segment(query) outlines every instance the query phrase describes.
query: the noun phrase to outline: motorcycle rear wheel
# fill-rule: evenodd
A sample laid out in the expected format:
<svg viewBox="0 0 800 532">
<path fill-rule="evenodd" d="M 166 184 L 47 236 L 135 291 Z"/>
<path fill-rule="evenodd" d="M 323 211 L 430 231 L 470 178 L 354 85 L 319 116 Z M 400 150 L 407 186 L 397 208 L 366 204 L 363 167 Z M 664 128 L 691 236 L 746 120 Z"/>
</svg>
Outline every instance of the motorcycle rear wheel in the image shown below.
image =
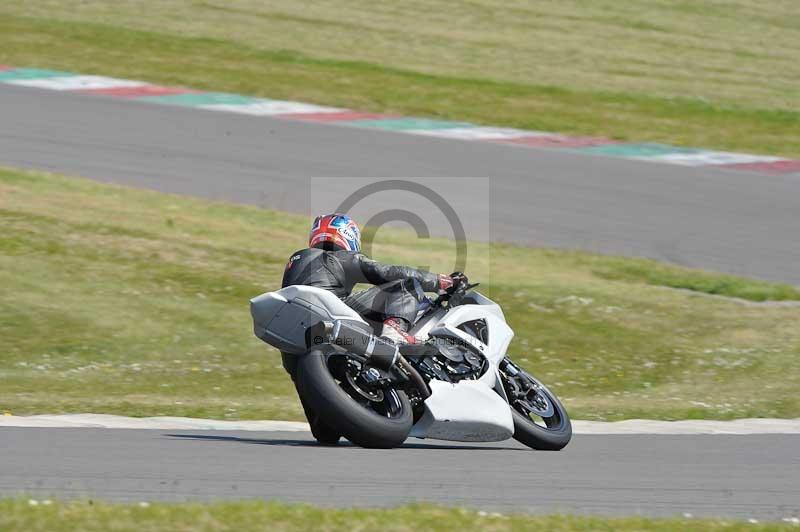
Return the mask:
<svg viewBox="0 0 800 532">
<path fill-rule="evenodd" d="M 297 388 L 303 402 L 309 406 L 326 425 L 356 445 L 369 448 L 391 448 L 399 446 L 406 440 L 413 424 L 413 415 L 410 401 L 403 391 L 390 388 L 382 390 L 382 401 L 370 400 L 360 395 L 342 373 L 341 366 L 347 355 L 335 352 L 331 349 L 322 348 L 311 350 L 297 360 L 296 377 Z"/>
</svg>

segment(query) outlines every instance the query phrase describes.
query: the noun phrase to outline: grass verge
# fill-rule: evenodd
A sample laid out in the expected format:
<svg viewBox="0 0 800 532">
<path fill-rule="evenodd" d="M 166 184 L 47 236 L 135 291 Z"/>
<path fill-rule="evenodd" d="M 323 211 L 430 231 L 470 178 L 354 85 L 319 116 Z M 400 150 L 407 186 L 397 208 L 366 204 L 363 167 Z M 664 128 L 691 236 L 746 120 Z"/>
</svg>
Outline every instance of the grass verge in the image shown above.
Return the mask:
<svg viewBox="0 0 800 532">
<path fill-rule="evenodd" d="M 790 530 L 790 525 L 772 524 L 756 524 L 726 520 L 697 519 L 598 518 L 563 516 L 541 516 L 509 515 L 422 505 L 407 506 L 390 509 L 322 509 L 310 506 L 259 502 L 221 502 L 210 504 L 185 503 L 181 504 L 116 504 L 80 501 L 70 502 L 19 500 L 0 500 L 0 528 L 7 530 L 43 531 L 52 532 L 78 530 L 87 531 L 216 531 L 236 530 L 303 531 L 307 530 L 342 531 L 383 530 L 396 532 L 421 530 L 442 531 L 456 530 L 489 532 L 549 530 L 555 532 L 592 531 L 740 531 Z"/>
<path fill-rule="evenodd" d="M 550 4 L 546 11 L 530 6 L 513 8 L 494 0 L 487 5 L 466 2 L 458 9 L 448 2 L 392 4 L 389 14 L 373 3 L 360 6 L 357 0 L 344 0 L 310 7 L 283 3 L 271 5 L 244 0 L 223 3 L 174 0 L 149 6 L 145 14 L 137 1 L 90 0 L 79 4 L 56 0 L 36 3 L 8 0 L 0 4 L 0 63 L 57 68 L 270 97 L 302 100 L 363 110 L 436 117 L 580 135 L 606 135 L 623 140 L 648 141 L 800 157 L 800 94 L 796 86 L 798 28 L 787 22 L 791 4 L 740 0 L 723 11 L 710 8 L 694 12 L 682 3 L 644 1 Z M 405 20 L 423 8 L 431 20 Z M 767 45 L 761 35 L 772 35 Z"/>
<path fill-rule="evenodd" d="M 0 409 L 16 414 L 86 412 L 132 415 L 174 415 L 228 419 L 302 419 L 302 412 L 276 352 L 253 337 L 247 302 L 250 297 L 278 287 L 287 256 L 304 245 L 308 221 L 301 216 L 107 185 L 49 174 L 0 169 L 0 388 Z M 649 261 L 571 252 L 472 243 L 469 256 L 479 271 L 493 271 L 482 287 L 503 306 L 516 335 L 510 354 L 556 390 L 576 419 L 800 417 L 800 307 L 707 296 L 708 291 L 753 300 L 800 300 L 797 288 L 657 264 Z M 432 265 L 435 270 L 448 268 L 453 244 L 432 239 L 408 246 L 409 234 L 382 228 L 374 249 L 376 258 L 399 263 Z M 695 290 L 672 290 L 671 285 Z"/>
</svg>

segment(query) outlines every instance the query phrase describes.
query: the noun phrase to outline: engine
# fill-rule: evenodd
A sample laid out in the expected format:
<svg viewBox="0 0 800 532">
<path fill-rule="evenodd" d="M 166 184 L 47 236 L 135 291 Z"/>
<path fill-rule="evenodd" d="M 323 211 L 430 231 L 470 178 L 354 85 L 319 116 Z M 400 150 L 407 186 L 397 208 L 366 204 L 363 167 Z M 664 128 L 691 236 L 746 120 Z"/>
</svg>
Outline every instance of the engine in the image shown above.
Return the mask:
<svg viewBox="0 0 800 532">
<path fill-rule="evenodd" d="M 436 338 L 431 342 L 427 343 L 423 352 L 418 352 L 416 356 L 412 355 L 407 357 L 409 361 L 422 375 L 427 380 L 435 379 L 443 381 L 455 383 L 465 379 L 477 379 L 483 374 L 486 363 L 486 359 L 461 342 L 450 339 Z"/>
</svg>

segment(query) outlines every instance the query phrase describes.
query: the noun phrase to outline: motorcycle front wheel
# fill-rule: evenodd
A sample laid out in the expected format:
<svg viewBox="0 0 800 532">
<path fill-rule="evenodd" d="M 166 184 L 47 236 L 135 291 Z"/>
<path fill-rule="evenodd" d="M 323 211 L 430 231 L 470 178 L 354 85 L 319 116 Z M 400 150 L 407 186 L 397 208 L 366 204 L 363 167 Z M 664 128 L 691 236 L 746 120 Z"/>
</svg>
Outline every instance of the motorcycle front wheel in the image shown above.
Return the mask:
<svg viewBox="0 0 800 532">
<path fill-rule="evenodd" d="M 409 400 L 404 392 L 390 387 L 378 388 L 370 387 L 363 377 L 368 368 L 362 367 L 360 362 L 330 348 L 312 349 L 297 360 L 296 375 L 297 388 L 303 402 L 309 406 L 326 425 L 356 445 L 371 448 L 391 448 L 399 446 L 406 440 L 413 424 L 413 411 Z"/>
<path fill-rule="evenodd" d="M 572 435 L 571 422 L 568 413 L 554 393 L 535 378 L 515 365 L 510 359 L 506 358 L 501 366 L 503 383 L 511 408 L 514 425 L 514 439 L 533 449 L 540 450 L 557 451 L 562 449 L 570 442 Z"/>
</svg>

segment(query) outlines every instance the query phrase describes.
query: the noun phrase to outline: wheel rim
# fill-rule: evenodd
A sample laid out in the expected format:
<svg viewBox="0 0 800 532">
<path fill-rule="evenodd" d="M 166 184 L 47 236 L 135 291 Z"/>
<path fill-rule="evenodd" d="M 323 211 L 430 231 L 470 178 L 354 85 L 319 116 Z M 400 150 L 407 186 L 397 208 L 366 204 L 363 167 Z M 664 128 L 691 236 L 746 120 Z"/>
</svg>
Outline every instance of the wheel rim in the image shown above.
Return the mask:
<svg viewBox="0 0 800 532">
<path fill-rule="evenodd" d="M 551 400 L 543 393 L 539 390 L 535 390 L 531 389 L 526 395 L 525 399 L 518 401 L 518 405 L 529 414 L 533 414 L 543 419 L 549 419 L 555 415 L 555 408 Z"/>
<path fill-rule="evenodd" d="M 513 365 L 517 375 L 508 375 L 504 373 L 504 382 L 509 403 L 515 411 L 530 423 L 542 429 L 552 431 L 560 431 L 565 426 L 565 419 L 560 410 L 555 395 L 533 376 Z"/>
<path fill-rule="evenodd" d="M 396 390 L 390 387 L 378 387 L 370 385 L 369 376 L 375 377 L 380 374 L 373 368 L 366 367 L 361 361 L 346 355 L 328 355 L 326 362 L 326 366 L 339 387 L 357 403 L 364 408 L 381 416 L 391 419 L 400 417 L 403 413 L 403 404 Z"/>
</svg>

